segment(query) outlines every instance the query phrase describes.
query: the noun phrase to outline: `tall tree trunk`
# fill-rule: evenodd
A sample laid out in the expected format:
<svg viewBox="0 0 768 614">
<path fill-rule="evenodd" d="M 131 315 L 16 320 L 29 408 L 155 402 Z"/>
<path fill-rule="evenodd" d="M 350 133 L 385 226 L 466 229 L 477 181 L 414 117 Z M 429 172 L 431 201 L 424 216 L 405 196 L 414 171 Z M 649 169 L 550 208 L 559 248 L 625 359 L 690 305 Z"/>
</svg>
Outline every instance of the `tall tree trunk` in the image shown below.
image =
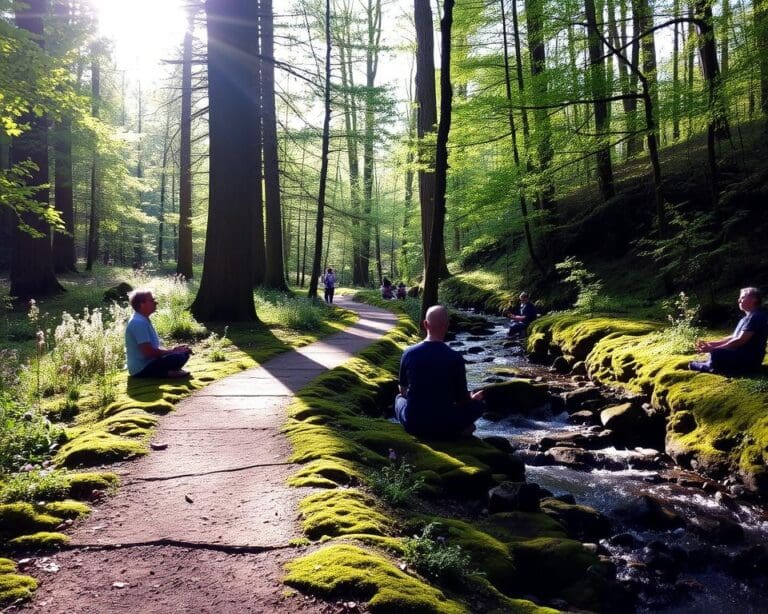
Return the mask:
<svg viewBox="0 0 768 614">
<path fill-rule="evenodd" d="M 437 303 L 439 278 L 440 256 L 443 251 L 443 238 L 446 209 L 446 191 L 448 160 L 447 145 L 451 122 L 452 88 L 450 78 L 451 32 L 453 17 L 454 0 L 445 0 L 441 25 L 440 120 L 437 133 L 435 164 L 435 190 L 434 213 L 431 227 L 430 246 L 427 254 L 421 313 L 423 319 L 428 308 Z"/>
<path fill-rule="evenodd" d="M 721 84 L 721 76 L 717 56 L 717 49 L 713 24 L 712 8 L 709 0 L 697 0 L 694 4 L 694 15 L 697 20 L 699 28 L 698 46 L 699 50 L 703 75 L 708 87 L 709 123 L 709 129 L 718 139 L 729 138 L 729 131 L 726 108 L 722 97 Z"/>
<path fill-rule="evenodd" d="M 627 130 L 630 136 L 627 142 L 627 159 L 632 157 L 642 152 L 642 131 L 638 129 L 637 98 L 628 98 L 624 105 L 625 110 Z M 631 19 L 632 29 L 630 61 L 632 66 L 640 69 L 640 19 L 638 13 L 633 10 Z M 623 0 L 620 4 L 622 27 L 623 46 L 627 44 L 628 38 L 625 30 L 627 21 L 626 8 L 627 3 Z M 629 80 L 627 93 L 636 93 L 638 89 L 638 77 L 636 71 L 629 71 Z"/>
<path fill-rule="evenodd" d="M 253 174 L 253 140 L 258 111 L 253 103 L 252 70 L 254 60 L 252 40 L 256 32 L 257 8 L 251 0 L 207 0 L 209 130 L 210 150 L 209 209 L 204 266 L 199 289 L 191 309 L 197 319 L 203 321 L 257 321 L 253 298 L 252 244 L 253 212 L 252 199 L 255 188 Z"/>
<path fill-rule="evenodd" d="M 94 148 L 91 164 L 90 191 L 90 211 L 88 229 L 88 235 L 86 255 L 86 271 L 91 271 L 94 263 L 98 257 L 99 241 L 100 199 L 100 181 L 98 148 Z M 98 56 L 98 51 L 94 45 L 92 49 L 91 88 L 91 115 L 98 119 L 100 115 L 100 63 Z"/>
<path fill-rule="evenodd" d="M 525 4 L 528 32 L 528 42 L 531 61 L 532 89 L 534 99 L 538 101 L 546 99 L 548 87 L 546 68 L 546 54 L 543 30 L 544 18 L 541 0 L 526 0 Z M 536 127 L 536 137 L 538 161 L 538 171 L 543 174 L 542 188 L 540 196 L 541 207 L 546 210 L 551 209 L 553 204 L 554 186 L 551 179 L 546 176 L 554 154 L 551 142 L 551 131 L 548 110 L 540 109 L 534 112 Z"/>
<path fill-rule="evenodd" d="M 678 141 L 680 137 L 680 91 L 679 68 L 679 48 L 680 30 L 681 24 L 676 21 L 674 25 L 672 66 L 673 70 L 672 80 L 673 92 L 672 111 L 673 131 L 672 136 L 674 141 Z M 680 12 L 680 0 L 674 0 L 673 7 L 673 18 L 677 20 L 681 17 Z"/>
<path fill-rule="evenodd" d="M 57 125 L 54 131 L 55 166 L 54 195 L 56 208 L 60 213 L 64 226 L 65 232 L 54 232 L 53 237 L 53 250 L 54 272 L 59 273 L 77 272 L 76 264 L 74 208 L 73 192 L 72 157 L 72 138 L 71 121 L 70 117 L 64 117 Z"/>
<path fill-rule="evenodd" d="M 256 187 L 253 197 L 254 206 L 253 255 L 254 286 L 260 286 L 264 284 L 266 275 L 266 259 L 263 183 L 264 178 L 263 167 L 263 134 L 262 75 L 264 67 L 264 61 L 261 55 L 261 21 L 260 17 L 257 24 L 258 34 L 252 42 L 253 50 L 256 60 L 254 64 L 252 77 L 254 90 L 254 99 L 258 114 L 257 120 L 254 127 L 254 143 L 250 146 L 253 148 L 254 164 L 253 170 Z M 258 6 L 261 0 L 254 0 Z"/>
<path fill-rule="evenodd" d="M 312 299 L 317 298 L 318 281 L 321 273 L 321 266 L 326 189 L 328 170 L 328 163 L 330 136 L 331 102 L 331 60 L 332 44 L 330 23 L 331 21 L 330 0 L 325 1 L 325 37 L 326 51 L 324 67 L 325 71 L 324 96 L 324 111 L 321 150 L 321 162 L 315 231 L 315 244 L 312 268 L 308 293 L 308 297 Z M 330 244 L 330 228 L 327 238 Z M 326 259 L 328 250 L 326 247 Z"/>
<path fill-rule="evenodd" d="M 606 98 L 610 93 L 607 86 L 604 62 L 604 52 L 596 17 L 594 0 L 585 0 L 585 10 L 588 32 L 588 43 L 590 63 L 590 75 L 591 89 L 594 100 L 594 112 L 596 132 L 599 141 L 596 156 L 599 185 L 603 200 L 608 200 L 613 197 L 615 193 L 614 189 L 610 147 L 608 140 L 609 126 L 608 105 Z"/>
<path fill-rule="evenodd" d="M 421 0 L 414 0 L 414 21 L 416 29 L 417 48 L 416 53 L 416 76 L 417 130 L 418 139 L 417 156 L 419 164 L 419 193 L 421 209 L 421 225 L 425 264 L 426 268 L 427 255 L 431 250 L 430 244 L 432 233 L 431 226 L 434 219 L 435 184 L 436 180 L 434 168 L 435 160 L 430 135 L 434 134 L 437 121 L 434 56 L 434 38 L 432 12 L 428 2 Z M 444 247 L 441 242 L 439 254 L 439 275 L 443 277 L 447 276 Z"/>
<path fill-rule="evenodd" d="M 177 264 L 176 273 L 190 280 L 193 276 L 192 210 L 191 134 L 192 84 L 192 47 L 195 12 L 195 8 L 189 8 L 187 27 L 183 41 L 180 132 L 179 159 L 179 213 L 178 236 Z"/>
<path fill-rule="evenodd" d="M 170 114 L 166 114 L 166 121 L 161 165 L 160 186 L 159 221 L 158 229 L 157 252 L 158 262 L 162 263 L 164 261 L 165 241 L 164 242 L 165 224 L 166 188 L 167 182 L 167 169 L 169 154 L 171 147 L 170 120 Z"/>
<path fill-rule="evenodd" d="M 508 107 L 508 115 L 514 163 L 518 173 L 522 176 L 525 172 L 521 165 L 517 142 L 517 135 L 512 103 L 512 94 L 507 29 L 507 24 L 504 0 L 500 0 L 502 24 L 505 88 Z M 520 205 L 526 243 L 531 260 L 543 274 L 544 270 L 535 252 L 528 216 L 528 210 L 524 185 L 519 181 L 518 188 Z"/>
<path fill-rule="evenodd" d="M 633 17 L 638 27 L 634 36 L 641 36 L 642 71 L 647 82 L 651 97 L 654 115 L 654 125 L 658 126 L 659 101 L 657 79 L 657 61 L 655 41 L 655 33 L 652 29 L 654 24 L 652 11 L 648 0 L 632 0 L 633 12 Z"/>
<path fill-rule="evenodd" d="M 722 0 L 722 14 L 721 49 L 721 53 L 720 72 L 721 78 L 726 78 L 729 68 L 729 53 L 731 18 L 731 10 L 729 0 Z"/>
<path fill-rule="evenodd" d="M 10 274 L 10 295 L 21 299 L 38 298 L 63 291 L 54 274 L 50 230 L 48 223 L 41 219 L 38 213 L 31 211 L 21 213 L 19 223 L 15 229 Z M 49 181 L 47 119 L 28 111 L 20 117 L 20 123 L 28 123 L 29 129 L 13 141 L 10 154 L 10 162 L 12 166 L 29 160 L 37 166 L 37 170 L 31 170 L 26 182 L 30 186 L 43 186 Z M 44 49 L 43 20 L 48 8 L 47 0 L 27 0 L 26 4 L 17 4 L 15 8 L 15 22 L 18 27 L 29 32 L 40 47 Z M 41 187 L 35 191 L 34 199 L 42 212 L 50 207 L 48 187 Z M 35 235 L 22 228 L 21 224 L 28 226 Z"/>
<path fill-rule="evenodd" d="M 261 47 L 263 60 L 262 67 L 262 129 L 264 148 L 264 166 L 266 209 L 266 266 L 264 286 L 275 289 L 288 290 L 283 273 L 284 268 L 283 259 L 280 186 L 279 175 L 277 128 L 275 103 L 274 60 L 274 32 L 272 0 L 260 0 Z"/>
</svg>

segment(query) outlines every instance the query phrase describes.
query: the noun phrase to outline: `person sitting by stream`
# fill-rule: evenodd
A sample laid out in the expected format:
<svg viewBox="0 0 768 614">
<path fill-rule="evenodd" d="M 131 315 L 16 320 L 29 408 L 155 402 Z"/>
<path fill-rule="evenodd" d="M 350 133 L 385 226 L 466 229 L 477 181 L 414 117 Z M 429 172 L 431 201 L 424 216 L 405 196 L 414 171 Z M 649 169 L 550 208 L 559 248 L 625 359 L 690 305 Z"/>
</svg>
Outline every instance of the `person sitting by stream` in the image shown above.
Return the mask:
<svg viewBox="0 0 768 614">
<path fill-rule="evenodd" d="M 461 355 L 444 343 L 449 324 L 448 312 L 442 305 L 434 305 L 427 310 L 423 326 L 428 334 L 423 341 L 406 349 L 401 359 L 399 374 L 399 393 L 395 401 L 395 412 L 397 419 L 408 433 L 419 437 L 434 438 L 454 438 L 471 435 L 475 428 L 474 423 L 484 410 L 483 391 L 469 392 L 467 388 L 465 362 Z"/>
<path fill-rule="evenodd" d="M 696 341 L 696 351 L 709 353 L 709 359 L 705 361 L 694 361 L 689 363 L 689 368 L 694 371 L 736 374 L 758 369 L 761 365 L 765 354 L 768 337 L 768 314 L 762 307 L 762 296 L 760 290 L 754 287 L 742 288 L 738 299 L 739 308 L 745 314 L 738 323 L 733 333 L 727 337 L 713 341 Z"/>
<path fill-rule="evenodd" d="M 385 300 L 391 300 L 395 298 L 395 289 L 392 283 L 388 278 L 384 277 L 380 289 L 381 294 L 381 298 Z"/>
<path fill-rule="evenodd" d="M 160 340 L 149 318 L 156 311 L 157 303 L 150 290 L 137 290 L 129 294 L 129 301 L 134 311 L 126 326 L 125 335 L 125 341 L 128 371 L 131 376 L 139 378 L 177 378 L 188 377 L 190 373 L 182 369 L 193 352 L 187 345 L 179 345 L 171 349 L 166 349 L 160 345 Z"/>
<path fill-rule="evenodd" d="M 511 310 L 506 314 L 512 321 L 507 333 L 507 338 L 512 338 L 524 334 L 528 326 L 538 315 L 536 307 L 529 299 L 529 294 L 524 291 L 519 294 L 520 303 L 516 310 Z"/>
<path fill-rule="evenodd" d="M 405 300 L 407 295 L 407 289 L 405 283 L 401 281 L 397 286 L 396 291 L 396 296 L 397 300 Z"/>
</svg>

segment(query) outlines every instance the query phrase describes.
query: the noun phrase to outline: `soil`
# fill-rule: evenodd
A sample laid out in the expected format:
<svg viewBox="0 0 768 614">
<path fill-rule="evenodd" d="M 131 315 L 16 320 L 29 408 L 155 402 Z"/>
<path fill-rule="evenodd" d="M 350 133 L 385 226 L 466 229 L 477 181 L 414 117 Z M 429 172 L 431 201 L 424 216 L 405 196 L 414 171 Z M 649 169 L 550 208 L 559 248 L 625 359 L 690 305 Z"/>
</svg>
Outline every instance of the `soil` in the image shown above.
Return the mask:
<svg viewBox="0 0 768 614">
<path fill-rule="evenodd" d="M 213 383 L 182 402 L 162 420 L 153 438 L 155 450 L 139 460 L 107 468 L 121 474 L 121 485 L 117 493 L 96 506 L 90 518 L 71 527 L 72 546 L 53 555 L 23 559 L 22 571 L 37 578 L 40 584 L 33 600 L 5 611 L 93 614 L 120 612 L 148 613 L 332 612 L 363 611 L 364 605 L 355 602 L 331 603 L 302 595 L 281 583 L 284 563 L 303 553 L 290 542 L 300 536 L 298 503 L 309 491 L 286 486 L 286 478 L 298 467 L 288 462 L 291 450 L 281 428 L 294 393 L 321 373 L 344 362 L 395 326 L 394 314 L 338 296 L 339 304 L 360 314 L 356 325 L 304 348 L 278 356 L 262 366 Z"/>
</svg>

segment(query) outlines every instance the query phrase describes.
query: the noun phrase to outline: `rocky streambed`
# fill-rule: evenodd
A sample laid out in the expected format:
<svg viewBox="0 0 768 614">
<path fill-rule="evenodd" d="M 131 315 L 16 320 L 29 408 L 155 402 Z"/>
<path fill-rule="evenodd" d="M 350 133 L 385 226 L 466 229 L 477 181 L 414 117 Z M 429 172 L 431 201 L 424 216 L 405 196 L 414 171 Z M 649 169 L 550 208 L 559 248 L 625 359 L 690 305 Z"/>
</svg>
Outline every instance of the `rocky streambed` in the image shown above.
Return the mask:
<svg viewBox="0 0 768 614">
<path fill-rule="evenodd" d="M 460 332 L 448 343 L 465 355 L 470 388 L 486 387 L 489 411 L 478 423 L 477 436 L 510 446 L 526 463 L 527 488 L 497 493 L 502 502 L 491 500 L 491 507 L 525 506 L 527 500 L 559 500 L 593 508 L 599 515 L 563 519 L 585 542 L 595 541 L 598 553 L 611 557 L 619 581 L 634 596 L 638 612 L 698 612 L 709 611 L 753 613 L 766 611 L 764 597 L 768 592 L 768 511 L 764 505 L 745 499 L 741 485 L 731 478 L 718 482 L 679 467 L 664 452 L 666 420 L 643 396 L 590 383 L 583 364 L 536 364 L 529 362 L 520 343 L 506 340 L 506 320 L 490 318 L 486 327 L 474 325 L 472 332 Z"/>
</svg>

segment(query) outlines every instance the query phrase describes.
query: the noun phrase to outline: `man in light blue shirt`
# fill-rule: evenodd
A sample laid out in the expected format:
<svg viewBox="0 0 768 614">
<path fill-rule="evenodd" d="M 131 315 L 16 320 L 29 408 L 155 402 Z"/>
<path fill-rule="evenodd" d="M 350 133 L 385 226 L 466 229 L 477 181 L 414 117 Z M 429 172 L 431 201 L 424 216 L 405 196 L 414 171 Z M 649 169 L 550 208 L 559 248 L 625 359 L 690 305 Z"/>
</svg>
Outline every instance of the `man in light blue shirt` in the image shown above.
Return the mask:
<svg viewBox="0 0 768 614">
<path fill-rule="evenodd" d="M 171 349 L 166 349 L 160 345 L 160 340 L 149 318 L 156 309 L 157 303 L 150 290 L 136 290 L 129 295 L 129 300 L 134 312 L 127 324 L 125 334 L 125 340 L 128 372 L 131 376 L 143 378 L 177 378 L 188 377 L 190 373 L 182 369 L 192 352 L 188 345 L 179 345 Z"/>
</svg>

